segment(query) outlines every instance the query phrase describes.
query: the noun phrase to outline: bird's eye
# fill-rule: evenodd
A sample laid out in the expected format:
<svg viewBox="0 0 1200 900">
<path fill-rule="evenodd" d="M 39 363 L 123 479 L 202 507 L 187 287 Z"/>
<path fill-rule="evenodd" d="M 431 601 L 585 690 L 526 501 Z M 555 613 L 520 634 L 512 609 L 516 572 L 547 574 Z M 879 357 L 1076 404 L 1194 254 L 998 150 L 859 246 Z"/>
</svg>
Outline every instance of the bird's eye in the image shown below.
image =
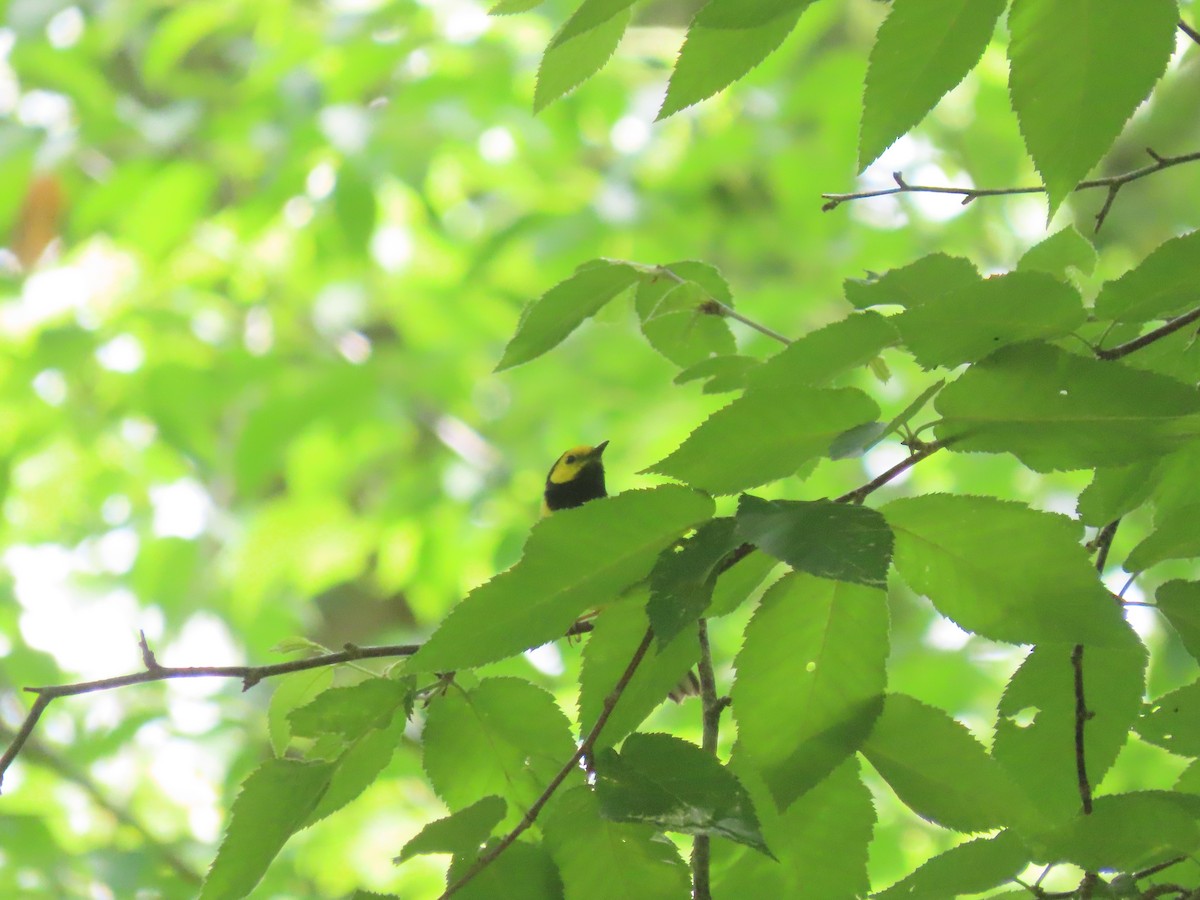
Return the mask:
<svg viewBox="0 0 1200 900">
<path fill-rule="evenodd" d="M 576 461 L 576 457 L 572 454 L 566 455 L 565 462 L 568 464 L 572 464 Z"/>
</svg>

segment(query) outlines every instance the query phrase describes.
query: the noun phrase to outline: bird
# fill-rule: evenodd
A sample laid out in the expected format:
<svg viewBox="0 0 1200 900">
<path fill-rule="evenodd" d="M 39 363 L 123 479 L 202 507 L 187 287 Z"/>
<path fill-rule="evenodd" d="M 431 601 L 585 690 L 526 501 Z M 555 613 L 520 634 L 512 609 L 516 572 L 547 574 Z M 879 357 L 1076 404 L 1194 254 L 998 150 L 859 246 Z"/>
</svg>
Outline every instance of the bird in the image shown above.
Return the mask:
<svg viewBox="0 0 1200 900">
<path fill-rule="evenodd" d="M 606 440 L 594 446 L 582 445 L 571 448 L 562 453 L 552 466 L 547 475 L 543 496 L 542 513 L 544 517 L 558 510 L 578 507 L 589 501 L 607 496 L 605 473 L 602 456 L 610 441 Z M 680 702 L 687 697 L 699 695 L 700 683 L 696 673 L 689 671 L 688 675 L 668 695 L 676 702 Z"/>
</svg>

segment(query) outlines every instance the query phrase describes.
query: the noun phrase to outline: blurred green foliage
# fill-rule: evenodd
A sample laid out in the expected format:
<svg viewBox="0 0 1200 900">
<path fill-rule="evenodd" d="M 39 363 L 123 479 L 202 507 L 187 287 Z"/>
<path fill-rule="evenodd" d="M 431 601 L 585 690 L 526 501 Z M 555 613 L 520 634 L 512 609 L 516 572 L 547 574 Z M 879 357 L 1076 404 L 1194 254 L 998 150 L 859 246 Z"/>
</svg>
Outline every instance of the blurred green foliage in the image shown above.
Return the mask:
<svg viewBox="0 0 1200 900">
<path fill-rule="evenodd" d="M 514 562 L 537 515 L 544 470 L 565 447 L 605 440 L 611 492 L 662 482 L 638 472 L 667 456 L 726 399 L 672 379 L 689 364 L 671 320 L 639 334 L 639 299 L 610 303 L 545 360 L 494 374 L 524 306 L 590 259 L 699 260 L 721 272 L 741 313 L 795 338 L 846 316 L 843 282 L 906 265 L 935 251 L 968 259 L 983 274 L 1014 269 L 1025 252 L 1065 224 L 1089 235 L 1104 192 L 1070 195 L 1047 228 L 1044 196 L 960 200 L 917 194 L 820 209 L 820 193 L 855 190 L 859 120 L 873 39 L 889 5 L 862 0 L 813 2 L 783 46 L 731 90 L 658 123 L 670 69 L 696 4 L 672 0 L 638 8 L 611 65 L 534 117 L 538 60 L 573 10 L 565 1 L 490 19 L 476 0 L 191 0 L 7 0 L 0 29 L 0 484 L 5 522 L 0 620 L 0 733 L 10 738 L 28 704 L 18 689 L 136 671 L 140 628 L 164 665 L 261 664 L 282 658 L 272 648 L 297 636 L 331 647 L 424 639 L 464 594 Z M 253 896 L 348 896 L 358 889 L 433 897 L 444 883 L 445 857 L 390 862 L 412 836 L 447 812 L 412 725 L 368 723 L 333 747 L 287 718 L 320 688 L 311 682 L 262 683 L 244 695 L 235 683 L 187 680 L 56 702 L 4 782 L 0 892 L 17 897 L 194 897 L 245 777 L 278 750 L 300 740 L 309 759 L 354 758 L 366 792 L 289 840 Z M 893 169 L 915 181 L 997 187 L 1039 183 L 1009 101 L 1002 31 L 964 82 L 865 174 L 870 186 L 889 186 Z M 1019 651 L 961 633 L 900 586 L 892 592 L 888 683 L 986 733 Z M 1065 270 L 1086 297 L 1195 222 L 1200 181 L 1186 165 L 1124 188 L 1095 242 L 1097 265 L 1071 236 L 1030 266 Z M 922 462 L 893 493 L 969 492 L 1066 512 L 1089 479 L 1081 472 L 1032 473 L 1011 456 L 941 454 Z M 762 813 L 764 835 L 789 845 L 798 872 L 870 831 L 870 801 L 849 763 L 786 810 Z M 1200 145 L 1196 47 L 1180 53 L 1105 160 L 1102 175 L 1142 166 L 1145 147 L 1177 155 Z M 867 872 L 879 889 L 962 839 L 922 822 L 869 774 L 879 805 Z M 461 681 L 468 695 L 508 693 L 539 709 L 553 698 L 572 711 L 582 650 L 560 641 L 561 665 L 510 657 L 487 671 L 526 682 Z M 815 463 L 808 477 L 767 486 L 769 496 L 811 500 L 855 489 L 892 461 L 885 445 L 873 459 Z M 933 379 L 908 358 L 885 351 L 887 381 L 861 368 L 842 380 L 871 394 L 883 422 L 901 413 Z M 1124 752 L 1110 775 L 1112 789 L 1169 788 L 1184 762 L 1141 742 Z M 1153 696 L 1189 682 L 1197 665 L 1158 620 L 1147 626 Z M 776 346 L 764 335 L 731 321 L 737 352 L 714 391 L 743 386 Z M 640 630 L 614 619 L 588 703 L 594 710 Z M 749 609 L 713 623 L 720 684 L 727 687 Z M 1195 504 L 1194 471 L 1180 454 L 1152 471 L 1162 493 Z M 677 889 L 684 874 L 646 833 L 624 851 Z M 586 831 L 564 845 L 561 829 L 548 850 L 562 869 L 591 873 Z M 756 850 L 718 848 L 732 884 L 756 885 Z M 652 726 L 698 739 L 699 715 L 687 706 L 654 711 Z M 1195 356 L 1181 334 L 1169 360 L 1143 363 L 1195 381 Z M 1118 560 L 1149 533 L 1153 517 L 1140 509 L 1115 539 Z M 546 815 L 551 823 L 595 802 L 571 784 Z M 821 888 L 834 898 L 866 889 L 864 879 L 831 870 Z M 311 789 L 323 763 L 272 763 Z M 549 855 L 523 844 L 524 866 L 553 882 Z M 1164 579 L 1195 577 L 1186 561 L 1160 565 Z M 585 75 L 575 60 L 554 76 L 569 87 Z M 998 842 L 989 863 L 1007 873 L 1011 848 Z M 768 789 L 749 772 L 742 778 L 757 804 Z M 1133 810 L 1148 822 L 1162 810 L 1150 798 Z M 1113 327 L 1110 344 L 1137 335 L 1137 325 Z"/>
</svg>

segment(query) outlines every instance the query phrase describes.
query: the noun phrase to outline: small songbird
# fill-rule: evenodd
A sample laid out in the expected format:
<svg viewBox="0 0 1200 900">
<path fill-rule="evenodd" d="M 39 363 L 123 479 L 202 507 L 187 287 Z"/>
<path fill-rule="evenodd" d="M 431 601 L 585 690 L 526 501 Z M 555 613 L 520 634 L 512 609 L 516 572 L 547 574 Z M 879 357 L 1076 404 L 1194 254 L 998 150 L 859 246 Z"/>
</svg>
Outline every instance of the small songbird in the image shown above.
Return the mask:
<svg viewBox="0 0 1200 900">
<path fill-rule="evenodd" d="M 602 455 L 609 442 L 606 440 L 593 447 L 584 445 L 574 447 L 564 452 L 552 466 L 546 478 L 542 508 L 543 517 L 556 510 L 577 507 L 591 500 L 607 496 Z M 669 693 L 670 698 L 676 702 L 699 694 L 699 680 L 694 672 L 689 672 L 686 678 Z"/>
<path fill-rule="evenodd" d="M 588 501 L 607 496 L 602 454 L 609 442 L 605 441 L 593 447 L 580 446 L 569 449 L 560 456 L 548 473 L 545 486 L 542 511 L 543 516 L 555 510 L 576 507 Z"/>
</svg>

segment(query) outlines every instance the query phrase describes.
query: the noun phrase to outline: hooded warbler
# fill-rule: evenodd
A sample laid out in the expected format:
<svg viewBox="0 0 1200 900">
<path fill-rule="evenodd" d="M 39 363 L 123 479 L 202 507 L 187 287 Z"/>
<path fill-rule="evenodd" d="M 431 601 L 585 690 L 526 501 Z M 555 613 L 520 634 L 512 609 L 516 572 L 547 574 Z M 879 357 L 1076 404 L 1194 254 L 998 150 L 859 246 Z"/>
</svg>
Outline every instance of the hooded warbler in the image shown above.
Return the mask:
<svg viewBox="0 0 1200 900">
<path fill-rule="evenodd" d="M 607 496 L 602 455 L 609 442 L 606 440 L 593 447 L 585 445 L 574 447 L 564 452 L 555 462 L 547 475 L 543 497 L 542 512 L 543 517 L 556 510 L 577 507 L 591 500 Z M 669 693 L 670 699 L 679 702 L 689 696 L 699 695 L 699 678 L 690 670 L 687 677 Z"/>
</svg>

